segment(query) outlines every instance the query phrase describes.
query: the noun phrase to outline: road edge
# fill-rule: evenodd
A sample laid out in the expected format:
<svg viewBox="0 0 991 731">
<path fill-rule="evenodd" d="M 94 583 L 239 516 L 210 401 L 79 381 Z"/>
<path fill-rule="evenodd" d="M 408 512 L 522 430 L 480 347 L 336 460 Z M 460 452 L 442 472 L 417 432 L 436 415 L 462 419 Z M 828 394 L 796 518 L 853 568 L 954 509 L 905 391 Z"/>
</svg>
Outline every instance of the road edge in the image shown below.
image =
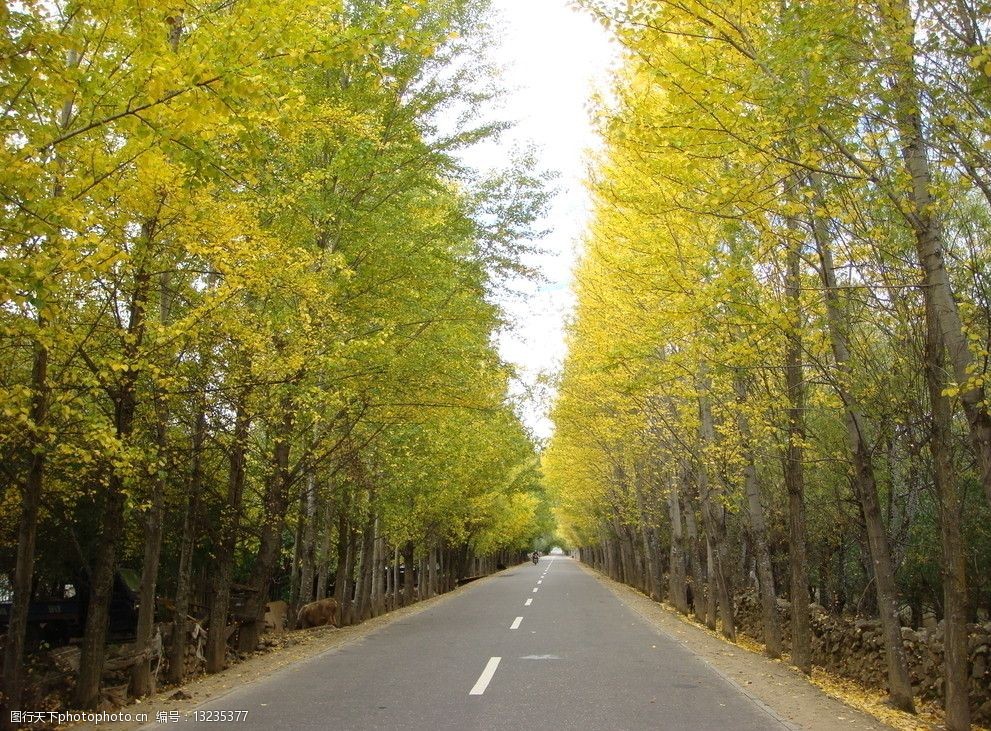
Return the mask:
<svg viewBox="0 0 991 731">
<path fill-rule="evenodd" d="M 694 643 L 675 636 L 661 622 L 677 622 L 690 632 L 696 632 L 703 637 L 747 656 L 767 669 L 784 670 L 793 682 L 801 684 L 813 693 L 843 706 L 849 713 L 859 716 L 873 728 L 885 731 L 895 731 L 895 727 L 865 710 L 851 705 L 842 697 L 829 693 L 796 670 L 779 661 L 775 661 L 742 645 L 731 642 L 684 617 L 660 603 L 652 600 L 641 592 L 625 584 L 617 582 L 575 559 L 579 567 L 608 589 L 627 607 L 638 615 L 661 635 L 689 650 L 714 672 L 738 690 L 774 719 L 788 728 L 800 730 L 802 726 L 787 718 L 771 704 L 773 700 L 757 695 L 753 689 L 739 683 L 737 679 L 725 672 L 713 662 L 715 658 L 704 650 L 703 643 Z"/>
</svg>

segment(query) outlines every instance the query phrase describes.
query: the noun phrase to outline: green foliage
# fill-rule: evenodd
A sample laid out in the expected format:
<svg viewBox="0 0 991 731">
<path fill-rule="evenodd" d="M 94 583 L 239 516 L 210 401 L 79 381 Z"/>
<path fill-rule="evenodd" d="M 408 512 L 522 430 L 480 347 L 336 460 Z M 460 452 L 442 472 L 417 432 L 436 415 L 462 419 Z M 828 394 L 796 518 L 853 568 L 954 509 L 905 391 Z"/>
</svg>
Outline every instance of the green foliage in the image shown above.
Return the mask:
<svg viewBox="0 0 991 731">
<path fill-rule="evenodd" d="M 625 3 L 590 0 L 581 4 L 603 21 L 625 48 L 624 65 L 614 74 L 612 100 L 596 111 L 604 147 L 590 180 L 596 206 L 576 275 L 577 310 L 569 331 L 569 351 L 552 417 L 557 428 L 543 461 L 564 531 L 576 545 L 595 546 L 628 527 L 666 525 L 665 502 L 675 486 L 690 508 L 715 485 L 735 531 L 747 542 L 742 480 L 747 460 L 753 460 L 763 492 L 779 586 L 787 586 L 787 502 L 781 463 L 788 446 L 786 352 L 793 337 L 801 336 L 801 364 L 806 395 L 804 452 L 810 571 L 823 601 L 839 608 L 870 609 L 871 564 L 851 483 L 852 460 L 845 424 L 844 398 L 862 412 L 903 597 L 917 607 L 942 603 L 938 524 L 930 440 L 931 409 L 923 370 L 926 327 L 921 281 L 931 288 L 918 247 L 921 216 L 937 216 L 952 301 L 960 312 L 966 347 L 946 350 L 947 394 L 956 399 L 969 390 L 982 403 L 965 415 L 960 400 L 952 427 L 955 476 L 966 499 L 966 546 L 972 608 L 986 607 L 987 537 L 974 528 L 989 517 L 967 424 L 989 408 L 983 389 L 988 365 L 987 228 L 989 209 L 987 78 L 979 45 L 967 45 L 973 2 L 946 11 L 893 2 L 866 6 L 828 1 L 782 5 L 754 2 Z M 933 167 L 930 210 L 920 211 L 919 174 L 909 171 L 910 142 L 919 136 Z M 838 322 L 830 320 L 816 239 L 826 236 L 832 249 Z M 788 300 L 787 257 L 796 248 L 800 258 L 797 306 Z M 904 110 L 918 99 L 922 131 L 910 128 Z M 848 341 L 849 358 L 838 364 L 831 332 Z M 657 510 L 646 518 L 637 503 L 637 488 Z M 711 409 L 714 434 L 705 434 L 701 412 Z"/>
<path fill-rule="evenodd" d="M 42 543 L 39 571 L 46 579 L 82 571 L 90 560 L 108 487 L 116 479 L 127 493 L 120 563 L 138 565 L 152 494 L 164 487 L 167 525 L 163 585 L 173 587 L 185 508 L 196 497 L 197 570 L 215 560 L 222 533 L 238 412 L 251 419 L 235 577 L 245 581 L 254 565 L 260 525 L 273 517 L 267 497 L 276 443 L 289 440 L 290 466 L 279 541 L 288 550 L 302 486 L 313 477 L 320 488 L 320 510 L 359 531 L 373 512 L 391 546 L 470 543 L 480 553 L 524 546 L 549 527 L 533 443 L 508 401 L 508 372 L 492 344 L 502 316 L 491 295 L 507 278 L 525 272 L 521 262 L 547 194 L 531 159 L 515 160 L 489 178 L 461 166 L 460 149 L 499 132 L 499 125 L 477 125 L 476 109 L 490 98 L 488 72 L 474 59 L 474 44 L 484 42 L 485 3 L 468 0 L 340 3 L 256 0 L 198 8 L 179 2 L 146 4 L 109 0 L 61 8 L 32 2 L 2 7 L 0 102 L 4 106 L 0 214 L 0 455 L 7 485 L 21 484 L 32 449 L 46 454 L 43 525 L 62 547 Z M 45 348 L 51 361 L 44 383 L 32 381 L 31 353 Z M 40 392 L 51 398 L 45 423 L 31 423 L 30 406 Z M 121 429 L 122 394 L 133 392 L 134 428 Z M 14 527 L 20 503 L 8 489 L 0 514 Z M 12 565 L 17 536 L 7 530 L 2 538 L 5 571 Z M 206 421 L 204 444 L 194 445 L 196 422 Z M 453 107 L 464 111 L 454 127 L 445 116 Z"/>
</svg>

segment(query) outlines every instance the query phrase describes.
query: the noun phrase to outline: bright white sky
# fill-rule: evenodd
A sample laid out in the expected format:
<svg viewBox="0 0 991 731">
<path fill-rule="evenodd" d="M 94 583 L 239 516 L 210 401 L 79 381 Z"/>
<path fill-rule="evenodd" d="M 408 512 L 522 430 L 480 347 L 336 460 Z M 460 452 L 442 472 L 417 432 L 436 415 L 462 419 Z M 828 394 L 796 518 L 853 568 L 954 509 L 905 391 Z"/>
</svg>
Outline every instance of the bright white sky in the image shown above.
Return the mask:
<svg viewBox="0 0 991 731">
<path fill-rule="evenodd" d="M 546 414 L 552 394 L 538 384 L 539 376 L 557 371 L 565 355 L 564 320 L 574 304 L 569 287 L 577 243 L 588 221 L 589 207 L 585 189 L 586 151 L 597 144 L 590 122 L 589 101 L 596 89 L 606 89 L 609 69 L 618 54 L 606 31 L 587 15 L 570 7 L 567 0 L 492 0 L 498 23 L 503 29 L 501 46 L 495 50 L 495 62 L 504 69 L 503 86 L 508 91 L 501 117 L 516 122 L 515 128 L 501 144 L 481 146 L 470 153 L 472 163 L 486 168 L 503 166 L 506 149 L 516 142 L 520 147 L 535 144 L 541 166 L 559 174 L 555 187 L 559 190 L 541 227 L 551 231 L 539 244 L 547 252 L 536 261 L 547 281 L 524 287 L 526 298 L 504 304 L 517 325 L 499 339 L 503 358 L 515 364 L 531 400 L 523 416 L 538 437 L 548 438 L 553 428 Z"/>
</svg>

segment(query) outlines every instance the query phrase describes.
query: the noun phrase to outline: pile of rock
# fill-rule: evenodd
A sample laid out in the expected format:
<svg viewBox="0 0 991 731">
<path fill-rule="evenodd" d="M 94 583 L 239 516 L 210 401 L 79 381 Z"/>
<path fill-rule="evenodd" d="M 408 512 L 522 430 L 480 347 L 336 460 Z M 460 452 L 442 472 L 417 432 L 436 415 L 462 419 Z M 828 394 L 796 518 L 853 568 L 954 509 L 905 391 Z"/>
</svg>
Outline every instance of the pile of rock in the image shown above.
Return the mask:
<svg viewBox="0 0 991 731">
<path fill-rule="evenodd" d="M 184 677 L 193 677 L 203 672 L 205 661 L 204 651 L 206 642 L 207 632 L 196 620 L 186 622 L 187 635 L 184 653 Z M 162 625 L 164 647 L 169 648 L 172 642 L 172 635 L 175 625 L 171 621 Z M 163 666 L 164 671 L 168 666 L 168 655 L 166 655 Z"/>
<path fill-rule="evenodd" d="M 886 680 L 883 640 L 879 621 L 874 619 L 839 617 L 826 612 L 821 606 L 812 605 L 811 625 L 813 663 L 837 675 L 857 681 L 869 687 L 885 688 Z M 944 689 L 943 666 L 943 623 L 927 614 L 918 630 L 904 625 L 901 630 L 911 678 L 917 698 L 942 702 Z M 970 699 L 974 722 L 991 724 L 991 623 L 968 625 L 970 670 Z M 759 641 L 762 635 L 759 599 L 753 591 L 737 596 L 737 619 L 739 631 Z M 786 649 L 790 645 L 790 606 L 788 602 L 778 599 L 778 610 Z"/>
</svg>

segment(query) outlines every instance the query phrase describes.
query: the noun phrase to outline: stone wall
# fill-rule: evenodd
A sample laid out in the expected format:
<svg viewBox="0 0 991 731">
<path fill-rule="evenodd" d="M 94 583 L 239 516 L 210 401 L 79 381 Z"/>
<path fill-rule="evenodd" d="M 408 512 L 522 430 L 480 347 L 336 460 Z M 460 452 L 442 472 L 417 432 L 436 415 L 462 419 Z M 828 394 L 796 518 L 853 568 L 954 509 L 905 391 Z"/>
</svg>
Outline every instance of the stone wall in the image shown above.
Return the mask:
<svg viewBox="0 0 991 731">
<path fill-rule="evenodd" d="M 856 619 L 831 615 L 818 605 L 812 605 L 812 654 L 814 663 L 837 675 L 857 681 L 869 687 L 884 688 L 887 683 L 882 639 L 879 620 Z M 917 630 L 907 626 L 901 628 L 912 683 L 917 699 L 943 702 L 943 626 L 930 615 L 923 619 L 923 627 Z M 970 697 L 973 721 L 986 726 L 991 723 L 991 623 L 968 625 L 970 665 Z M 760 642 L 762 635 L 759 599 L 753 591 L 738 596 L 736 602 L 738 630 Z M 790 604 L 779 598 L 778 609 L 786 649 L 790 645 Z"/>
</svg>

